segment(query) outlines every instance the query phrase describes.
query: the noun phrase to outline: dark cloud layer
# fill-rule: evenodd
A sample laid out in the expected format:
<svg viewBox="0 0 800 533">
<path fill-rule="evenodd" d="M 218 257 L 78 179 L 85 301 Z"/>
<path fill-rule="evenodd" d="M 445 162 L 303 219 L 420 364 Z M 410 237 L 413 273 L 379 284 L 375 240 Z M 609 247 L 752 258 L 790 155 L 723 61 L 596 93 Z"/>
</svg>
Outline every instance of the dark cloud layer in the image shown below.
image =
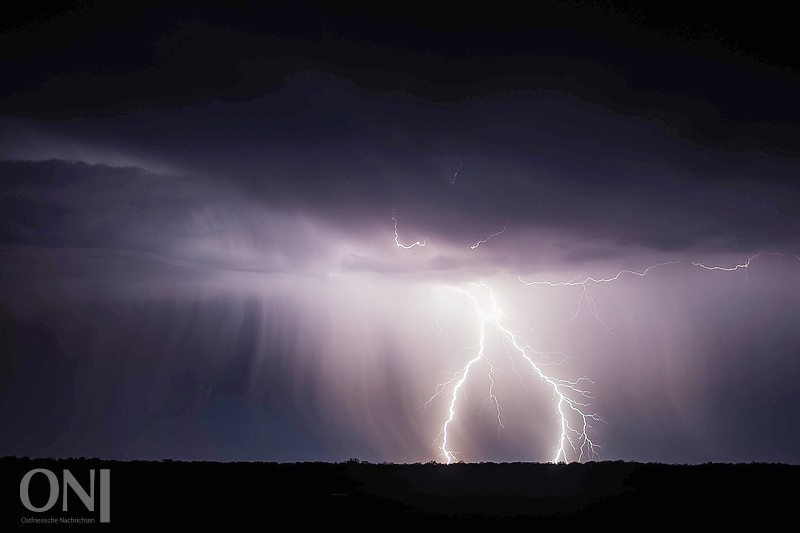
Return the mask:
<svg viewBox="0 0 800 533">
<path fill-rule="evenodd" d="M 537 340 L 574 356 L 564 370 L 597 377 L 596 400 L 608 423 L 602 435 L 610 457 L 651 460 L 799 460 L 790 423 L 798 345 L 791 318 L 797 316 L 800 228 L 798 188 L 800 119 L 794 100 L 800 71 L 786 45 L 786 16 L 692 11 L 690 24 L 677 12 L 595 3 L 539 3 L 537 16 L 524 20 L 510 9 L 476 13 L 461 8 L 442 18 L 426 10 L 350 14 L 338 8 L 280 3 L 226 7 L 173 3 L 115 9 L 93 2 L 49 14 L 27 12 L 2 22 L 0 66 L 5 74 L 0 93 L 0 314 L 4 344 L 0 388 L 1 453 L 143 457 L 326 459 L 357 455 L 374 459 L 417 460 L 435 457 L 436 411 L 419 413 L 443 372 L 455 371 L 455 353 L 474 342 L 471 321 L 450 285 L 487 278 L 513 309 L 536 321 Z M 609 337 L 586 309 L 571 323 L 580 291 L 523 287 L 515 277 L 568 279 L 679 259 L 683 262 L 643 278 L 592 291 L 592 301 L 620 331 Z M 503 441 L 473 419 L 475 434 L 460 434 L 473 459 L 546 459 L 525 446 L 535 432 L 511 429 Z M 692 269 L 690 258 L 733 266 L 762 249 L 786 254 L 760 257 L 745 274 Z M 426 246 L 403 251 L 394 245 L 393 211 L 401 242 L 426 241 Z M 770 38 L 754 38 L 748 28 L 770 22 Z M 439 316 L 457 333 L 440 344 Z M 511 398 L 508 411 L 525 410 Z"/>
</svg>

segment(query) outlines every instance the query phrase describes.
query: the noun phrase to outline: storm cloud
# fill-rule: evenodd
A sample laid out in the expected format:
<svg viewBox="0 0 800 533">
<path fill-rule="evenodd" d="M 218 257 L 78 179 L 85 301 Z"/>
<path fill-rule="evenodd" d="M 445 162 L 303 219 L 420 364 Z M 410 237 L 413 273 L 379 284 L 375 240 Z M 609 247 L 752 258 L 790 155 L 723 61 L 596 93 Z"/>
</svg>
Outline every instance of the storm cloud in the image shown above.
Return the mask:
<svg viewBox="0 0 800 533">
<path fill-rule="evenodd" d="M 754 44 L 737 32 L 720 35 L 691 26 L 659 27 L 631 12 L 543 3 L 541 21 L 522 24 L 491 17 L 484 27 L 466 13 L 452 21 L 369 13 L 359 17 L 312 4 L 302 9 L 279 3 L 266 7 L 148 6 L 112 14 L 98 6 L 20 20 L 5 35 L 0 65 L 11 80 L 0 90 L 0 313 L 3 341 L 0 400 L 0 454 L 138 458 L 427 460 L 441 458 L 435 444 L 447 402 L 427 399 L 464 363 L 465 351 L 476 344 L 476 317 L 458 289 L 481 279 L 493 287 L 511 327 L 552 358 L 550 368 L 561 378 L 592 377 L 593 407 L 606 422 L 595 425 L 604 458 L 669 461 L 799 461 L 793 407 L 798 402 L 800 279 L 798 117 L 792 88 L 799 82 L 797 67 L 767 43 Z M 520 376 L 505 355 L 508 346 L 496 341 L 498 393 L 507 420 L 501 433 L 485 408 L 486 376 L 468 384 L 454 440 L 465 460 L 548 460 L 553 442 L 552 400 L 534 377 Z M 623 275 L 614 283 L 559 287 L 523 285 L 519 280 L 597 279 L 666 262 L 645 276 Z M 738 271 L 707 270 L 692 264 L 738 266 L 764 251 Z M 725 18 L 716 31 L 733 31 Z"/>
</svg>

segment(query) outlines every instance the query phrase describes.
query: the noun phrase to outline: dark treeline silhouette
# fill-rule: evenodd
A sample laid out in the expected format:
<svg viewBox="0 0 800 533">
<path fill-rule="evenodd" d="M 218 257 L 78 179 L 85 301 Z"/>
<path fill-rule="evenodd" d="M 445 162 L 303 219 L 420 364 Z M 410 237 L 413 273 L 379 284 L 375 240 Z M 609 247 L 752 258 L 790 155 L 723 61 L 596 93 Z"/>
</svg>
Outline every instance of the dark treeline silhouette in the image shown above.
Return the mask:
<svg viewBox="0 0 800 533">
<path fill-rule="evenodd" d="M 19 481 L 33 468 L 51 469 L 62 485 L 63 470 L 68 468 L 82 486 L 89 490 L 89 469 L 110 469 L 112 526 L 272 524 L 278 516 L 290 519 L 292 525 L 315 523 L 318 519 L 380 525 L 380 520 L 427 523 L 440 520 L 527 522 L 597 521 L 631 527 L 648 527 L 664 523 L 691 523 L 701 517 L 704 523 L 738 523 L 742 520 L 758 520 L 761 525 L 793 516 L 797 505 L 796 487 L 800 479 L 800 465 L 740 464 L 675 465 L 610 462 L 562 465 L 526 463 L 416 464 L 373 464 L 352 460 L 341 463 L 252 463 L 113 461 L 94 459 L 36 459 L 7 457 L 0 459 L 2 530 L 19 526 L 26 517 L 98 516 L 85 508 L 74 491 L 68 489 L 69 512 L 62 511 L 63 488 L 57 502 L 46 512 L 35 513 L 22 506 Z M 34 506 L 45 507 L 50 489 L 46 475 L 38 474 L 29 483 L 29 494 Z"/>
</svg>

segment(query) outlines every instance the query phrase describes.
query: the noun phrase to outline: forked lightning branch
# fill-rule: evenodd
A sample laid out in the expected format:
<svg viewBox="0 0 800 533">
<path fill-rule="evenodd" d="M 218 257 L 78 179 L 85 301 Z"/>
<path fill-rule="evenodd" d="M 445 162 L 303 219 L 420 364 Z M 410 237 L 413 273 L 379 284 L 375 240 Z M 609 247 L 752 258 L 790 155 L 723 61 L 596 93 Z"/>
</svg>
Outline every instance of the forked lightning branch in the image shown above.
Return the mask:
<svg viewBox="0 0 800 533">
<path fill-rule="evenodd" d="M 465 364 L 454 372 L 450 378 L 438 384 L 434 394 L 425 403 L 425 410 L 438 398 L 446 399 L 446 413 L 435 442 L 441 458 L 448 464 L 458 461 L 452 440 L 452 426 L 458 415 L 459 404 L 464 398 L 466 385 L 479 371 L 487 378 L 488 386 L 486 402 L 494 408 L 498 431 L 504 429 L 503 409 L 495 393 L 496 382 L 494 378 L 495 366 L 492 353 L 487 349 L 487 338 L 493 335 L 498 337 L 510 348 L 508 356 L 518 359 L 523 365 L 552 395 L 551 411 L 558 422 L 552 455 L 552 463 L 564 463 L 597 459 L 601 448 L 593 439 L 593 424 L 602 420 L 592 409 L 590 387 L 593 383 L 589 377 L 579 377 L 572 380 L 562 379 L 546 372 L 540 360 L 543 353 L 534 349 L 517 333 L 504 324 L 502 307 L 491 287 L 482 280 L 454 289 L 460 294 L 473 313 L 478 342 Z M 583 277 L 566 281 L 528 280 L 518 277 L 519 282 L 527 286 L 577 288 L 580 292 L 577 308 L 570 320 L 574 320 L 585 306 L 607 331 L 589 293 L 590 286 L 614 283 L 628 277 L 645 277 L 654 270 L 684 263 L 684 259 L 654 264 L 640 271 L 624 269 L 609 277 Z M 749 269 L 756 260 L 766 255 L 796 258 L 800 263 L 800 256 L 771 252 L 760 252 L 750 256 L 745 262 L 729 266 L 708 265 L 695 261 L 688 262 L 691 266 L 705 270 L 726 273 Z M 425 246 L 428 239 L 404 245 L 400 239 L 396 214 L 393 210 L 394 239 L 397 246 L 405 250 Z M 508 226 L 471 246 L 471 250 L 506 232 Z"/>
</svg>

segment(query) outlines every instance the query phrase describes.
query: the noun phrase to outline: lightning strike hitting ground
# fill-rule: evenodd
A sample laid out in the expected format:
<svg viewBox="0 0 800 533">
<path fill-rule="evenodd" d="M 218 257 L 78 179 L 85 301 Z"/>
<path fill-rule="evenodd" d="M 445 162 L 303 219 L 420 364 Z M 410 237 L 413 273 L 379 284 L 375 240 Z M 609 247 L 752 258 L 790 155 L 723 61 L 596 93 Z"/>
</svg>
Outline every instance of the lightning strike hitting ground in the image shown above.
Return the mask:
<svg viewBox="0 0 800 533">
<path fill-rule="evenodd" d="M 468 284 L 472 287 L 488 291 L 490 302 L 488 308 L 482 307 L 477 297 L 472 293 L 461 288 L 455 289 L 470 300 L 479 322 L 479 341 L 475 355 L 449 380 L 438 385 L 435 394 L 426 402 L 426 406 L 454 383 L 451 391 L 447 417 L 440 430 L 441 443 L 440 450 L 448 465 L 457 460 L 449 441 L 449 429 L 456 415 L 456 408 L 460 392 L 466 382 L 473 367 L 482 362 L 488 367 L 489 389 L 485 404 L 495 405 L 499 432 L 503 429 L 502 409 L 494 392 L 495 383 L 493 376 L 495 368 L 486 352 L 485 342 L 488 328 L 494 332 L 511 345 L 518 355 L 554 394 L 555 412 L 559 419 L 560 434 L 558 438 L 553 463 L 579 461 L 597 457 L 600 447 L 592 441 L 590 434 L 592 430 L 591 421 L 601 421 L 597 414 L 588 411 L 590 393 L 582 387 L 582 383 L 592 381 L 584 377 L 574 381 L 563 380 L 546 374 L 532 356 L 541 354 L 532 350 L 522 338 L 502 324 L 503 313 L 491 288 L 483 282 Z"/>
<path fill-rule="evenodd" d="M 392 219 L 394 223 L 394 239 L 397 246 L 404 249 L 410 249 L 416 246 L 424 247 L 427 241 L 427 237 L 422 241 L 417 241 L 409 245 L 402 244 L 399 239 L 399 236 L 397 227 L 396 210 L 393 210 L 392 215 Z"/>
<path fill-rule="evenodd" d="M 481 244 L 484 244 L 494 237 L 498 236 L 504 233 L 509 228 L 508 224 L 503 227 L 503 229 L 497 232 L 490 235 L 484 239 L 477 242 L 470 247 L 473 250 L 477 249 Z"/>
<path fill-rule="evenodd" d="M 475 366 L 485 365 L 489 382 L 488 394 L 483 405 L 482 413 L 491 406 L 495 408 L 498 433 L 504 429 L 503 411 L 495 392 L 493 354 L 487 353 L 486 344 L 487 330 L 500 336 L 506 349 L 506 357 L 510 358 L 513 370 L 522 381 L 522 375 L 514 364 L 514 353 L 553 392 L 554 415 L 558 417 L 560 430 L 557 436 L 553 463 L 589 460 L 599 457 L 600 446 L 592 440 L 592 422 L 603 422 L 599 415 L 590 410 L 591 395 L 583 383 L 593 384 L 590 378 L 583 377 L 570 381 L 545 373 L 543 369 L 548 363 L 534 360 L 549 355 L 535 350 L 516 333 L 503 323 L 504 316 L 491 287 L 482 281 L 469 283 L 469 287 L 487 291 L 490 305 L 483 305 L 473 292 L 456 286 L 456 291 L 468 298 L 478 320 L 478 344 L 463 350 L 475 350 L 474 355 L 447 380 L 438 384 L 434 393 L 425 403 L 423 411 L 435 400 L 450 390 L 447 415 L 436 438 L 442 456 L 448 465 L 458 460 L 452 448 L 450 430 L 456 416 L 458 400 Z M 607 278 L 591 277 L 579 277 L 566 281 L 527 281 L 518 275 L 518 280 L 526 286 L 581 287 L 581 296 L 571 322 L 578 316 L 585 303 L 595 319 L 610 333 L 611 328 L 606 327 L 588 290 L 589 285 L 611 284 L 627 276 L 645 277 L 654 270 L 682 263 L 686 260 L 674 260 L 651 265 L 640 271 L 624 269 Z M 758 252 L 743 262 L 730 267 L 706 264 L 695 261 L 688 261 L 692 266 L 711 271 L 732 272 L 749 269 L 754 261 L 764 256 L 792 257 L 800 261 L 800 255 L 791 255 L 775 252 Z M 403 246 L 399 241 L 396 216 L 393 211 L 396 245 L 407 250 L 416 245 L 424 246 L 425 241 Z M 443 296 L 439 296 L 439 313 L 436 316 L 437 336 L 437 345 L 442 332 L 439 318 L 443 309 Z M 508 226 L 471 246 L 472 250 L 508 230 Z"/>
</svg>

